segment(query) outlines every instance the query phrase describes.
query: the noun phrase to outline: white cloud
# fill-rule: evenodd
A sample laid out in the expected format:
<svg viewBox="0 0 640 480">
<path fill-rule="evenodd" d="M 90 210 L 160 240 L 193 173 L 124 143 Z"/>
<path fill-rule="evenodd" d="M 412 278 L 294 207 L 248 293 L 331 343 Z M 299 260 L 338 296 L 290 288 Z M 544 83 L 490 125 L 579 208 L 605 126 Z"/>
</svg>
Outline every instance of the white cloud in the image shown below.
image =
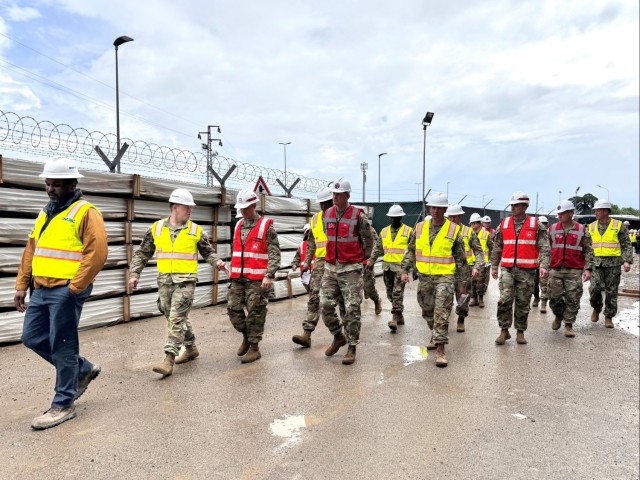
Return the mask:
<svg viewBox="0 0 640 480">
<path fill-rule="evenodd" d="M 27 22 L 41 17 L 40 12 L 36 8 L 30 7 L 19 7 L 15 5 L 6 8 L 6 13 L 9 20 L 15 22 Z"/>
</svg>

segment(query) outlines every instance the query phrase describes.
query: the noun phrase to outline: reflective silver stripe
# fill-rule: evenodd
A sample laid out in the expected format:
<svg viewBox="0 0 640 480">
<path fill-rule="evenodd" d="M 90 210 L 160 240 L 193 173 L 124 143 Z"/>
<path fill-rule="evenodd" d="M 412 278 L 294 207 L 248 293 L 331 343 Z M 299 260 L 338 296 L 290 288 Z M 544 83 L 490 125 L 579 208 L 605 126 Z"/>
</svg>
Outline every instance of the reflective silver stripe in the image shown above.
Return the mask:
<svg viewBox="0 0 640 480">
<path fill-rule="evenodd" d="M 503 240 L 503 244 L 506 245 L 514 245 L 518 242 L 515 240 Z"/>
<path fill-rule="evenodd" d="M 410 235 L 410 231 L 409 227 L 405 225 L 403 231 L 403 236 L 408 236 Z"/>
<path fill-rule="evenodd" d="M 156 252 L 156 256 L 158 260 L 197 260 L 197 254 L 182 253 L 174 252 Z"/>
<path fill-rule="evenodd" d="M 380 238 L 386 238 L 387 234 L 389 233 L 390 227 L 385 227 L 381 232 L 380 236 L 382 237 Z"/>
<path fill-rule="evenodd" d="M 75 219 L 75 217 L 80 209 L 81 208 L 85 205 L 89 203 L 85 200 L 81 200 L 71 209 L 66 217 L 66 218 L 70 218 Z"/>
<path fill-rule="evenodd" d="M 421 238 L 423 228 L 426 221 L 424 222 L 420 222 L 416 227 L 416 239 Z"/>
<path fill-rule="evenodd" d="M 256 269 L 244 268 L 232 267 L 231 272 L 234 273 L 240 273 L 255 274 L 257 275 L 262 274 L 266 274 L 267 270 L 266 268 L 264 269 Z"/>
<path fill-rule="evenodd" d="M 318 241 L 320 242 L 316 242 L 316 249 L 326 247 L 327 242 L 325 241 Z"/>
<path fill-rule="evenodd" d="M 529 218 L 530 228 L 534 228 L 536 224 L 537 217 L 531 217 Z"/>
<path fill-rule="evenodd" d="M 620 248 L 620 244 L 618 243 L 601 242 L 599 243 L 593 243 L 592 247 L 595 248 L 606 248 L 615 249 Z"/>
<path fill-rule="evenodd" d="M 503 221 L 503 229 L 511 228 L 510 227 L 510 221 L 512 217 L 506 217 Z"/>
<path fill-rule="evenodd" d="M 512 263 L 514 262 L 514 258 L 512 258 L 502 257 L 501 260 L 502 262 L 507 263 Z"/>
<path fill-rule="evenodd" d="M 521 258 L 517 259 L 516 264 L 538 264 L 538 259 L 519 259 Z"/>
<path fill-rule="evenodd" d="M 259 220 L 259 228 L 256 237 L 258 240 L 262 240 L 264 236 L 267 225 L 269 223 L 265 217 L 261 217 Z"/>
<path fill-rule="evenodd" d="M 455 223 L 451 222 L 450 223 L 449 228 L 446 236 L 447 238 L 452 239 L 454 238 L 455 230 L 457 225 Z"/>
<path fill-rule="evenodd" d="M 565 243 L 564 248 L 562 245 L 564 244 L 557 244 L 560 246 L 556 247 L 551 247 L 553 248 L 557 248 L 561 249 L 563 248 L 567 249 L 572 250 L 582 251 L 582 246 L 578 245 L 566 245 Z"/>
<path fill-rule="evenodd" d="M 405 250 L 404 249 L 392 248 L 383 248 L 385 254 L 404 254 L 405 252 Z"/>
<path fill-rule="evenodd" d="M 190 233 L 196 235 L 198 226 L 196 223 L 192 222 L 191 221 L 191 226 L 189 234 Z"/>
<path fill-rule="evenodd" d="M 156 227 L 154 234 L 154 236 L 160 236 L 161 234 L 164 222 L 164 219 L 162 219 L 158 221 Z"/>
<path fill-rule="evenodd" d="M 36 247 L 34 252 L 34 256 L 51 258 L 63 260 L 76 261 L 81 261 L 83 253 L 81 252 L 76 252 L 65 250 L 51 249 L 53 248 Z"/>
<path fill-rule="evenodd" d="M 416 256 L 416 262 L 430 263 L 441 264 L 450 264 L 454 263 L 454 258 L 452 257 L 446 257 L 420 256 Z"/>
<path fill-rule="evenodd" d="M 267 259 L 268 261 L 268 254 L 267 254 L 248 252 L 245 251 L 244 254 L 241 252 L 233 252 L 232 256 L 235 257 L 240 257 L 258 259 Z"/>
<path fill-rule="evenodd" d="M 518 240 L 517 243 L 521 245 L 536 245 L 537 241 L 535 240 Z"/>
</svg>

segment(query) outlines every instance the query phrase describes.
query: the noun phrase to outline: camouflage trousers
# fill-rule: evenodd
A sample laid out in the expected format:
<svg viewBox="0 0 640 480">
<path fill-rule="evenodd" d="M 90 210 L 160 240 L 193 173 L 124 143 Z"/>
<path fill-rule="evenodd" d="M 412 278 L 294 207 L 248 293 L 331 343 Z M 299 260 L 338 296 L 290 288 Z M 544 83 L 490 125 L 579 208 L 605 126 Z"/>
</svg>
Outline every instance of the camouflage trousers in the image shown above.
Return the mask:
<svg viewBox="0 0 640 480">
<path fill-rule="evenodd" d="M 484 295 L 488 287 L 489 282 L 490 278 L 491 265 L 484 265 L 486 266 L 480 269 L 479 274 L 477 278 L 471 280 L 471 289 L 470 294 L 472 298 L 473 298 L 479 295 Z"/>
<path fill-rule="evenodd" d="M 419 284 L 417 294 L 417 301 L 422 310 L 422 316 L 427 322 L 429 329 L 433 331 L 433 338 L 435 343 L 439 343 L 448 344 L 448 333 L 449 317 L 453 307 L 454 289 L 453 276 L 446 276 L 451 281 L 446 281 L 443 276 L 419 274 Z"/>
<path fill-rule="evenodd" d="M 500 267 L 500 276 L 499 283 L 500 297 L 497 308 L 497 317 L 500 328 L 504 329 L 512 327 L 512 322 L 517 330 L 526 330 L 528 322 L 528 314 L 530 310 L 530 301 L 533 291 L 535 280 L 535 269 L 523 269 L 516 267 L 508 268 L 504 267 Z"/>
<path fill-rule="evenodd" d="M 305 330 L 314 331 L 317 326 L 320 316 L 320 294 L 322 279 L 325 269 L 325 263 L 324 259 L 316 259 L 316 262 L 312 271 L 310 283 L 309 298 L 307 305 L 307 317 L 303 322 L 303 329 Z M 338 304 L 341 317 L 344 319 L 346 314 L 345 312 L 344 301 L 341 295 L 338 299 Z"/>
<path fill-rule="evenodd" d="M 580 301 L 583 292 L 582 269 L 563 268 L 557 269 L 551 269 L 548 283 L 549 287 L 549 306 L 556 317 L 563 319 L 566 325 L 571 325 L 575 323 L 580 306 Z"/>
<path fill-rule="evenodd" d="M 472 281 L 471 272 L 465 276 L 465 278 L 461 279 L 456 278 L 456 280 L 454 283 L 454 289 L 456 301 L 456 306 L 455 311 L 456 315 L 464 320 L 468 315 L 469 313 L 469 304 L 470 298 L 469 292 Z M 466 293 L 463 295 L 460 294 L 460 289 L 464 289 Z"/>
<path fill-rule="evenodd" d="M 262 339 L 267 312 L 268 296 L 268 292 L 263 289 L 261 285 L 262 281 L 258 280 L 254 281 L 236 280 L 232 280 L 227 295 L 227 311 L 231 322 L 233 326 L 237 331 L 246 335 L 250 343 L 259 343 Z"/>
<path fill-rule="evenodd" d="M 603 310 L 603 300 L 602 296 L 603 290 L 605 295 L 604 310 L 605 317 L 610 318 L 614 317 L 617 312 L 617 300 L 618 292 L 621 276 L 621 266 L 615 266 L 613 267 L 595 267 L 592 272 L 589 289 L 590 299 L 590 304 L 593 309 L 599 312 Z"/>
<path fill-rule="evenodd" d="M 535 281 L 534 286 L 533 294 L 534 298 L 538 298 L 544 300 L 549 299 L 548 292 L 548 283 L 549 279 L 548 277 L 544 278 L 540 277 L 539 269 L 536 269 Z"/>
<path fill-rule="evenodd" d="M 369 271 L 366 269 L 364 269 L 363 280 L 363 284 L 364 296 L 376 302 L 380 299 L 379 295 L 376 288 L 375 281 L 375 276 L 373 271 Z"/>
<path fill-rule="evenodd" d="M 167 342 L 164 347 L 164 352 L 168 354 L 178 355 L 182 345 L 194 345 L 195 339 L 192 327 L 188 317 L 193 301 L 196 282 L 192 282 L 172 283 L 162 283 L 158 282 L 159 292 L 157 303 L 158 308 L 162 314 L 166 317 L 168 334 Z"/>
<path fill-rule="evenodd" d="M 336 273 L 326 269 L 322 279 L 322 285 L 320 293 L 320 307 L 325 325 L 334 336 L 340 332 L 344 325 L 344 331 L 349 345 L 358 345 L 361 323 L 361 305 L 363 298 L 363 275 L 361 270 Z M 341 324 L 336 312 L 336 307 L 339 303 L 340 299 L 344 299 L 345 315 Z"/>
<path fill-rule="evenodd" d="M 395 272 L 390 269 L 388 269 L 383 272 L 383 279 L 385 284 L 387 299 L 392 303 L 391 314 L 402 314 L 404 307 L 403 303 L 405 284 L 399 280 L 401 272 Z"/>
</svg>

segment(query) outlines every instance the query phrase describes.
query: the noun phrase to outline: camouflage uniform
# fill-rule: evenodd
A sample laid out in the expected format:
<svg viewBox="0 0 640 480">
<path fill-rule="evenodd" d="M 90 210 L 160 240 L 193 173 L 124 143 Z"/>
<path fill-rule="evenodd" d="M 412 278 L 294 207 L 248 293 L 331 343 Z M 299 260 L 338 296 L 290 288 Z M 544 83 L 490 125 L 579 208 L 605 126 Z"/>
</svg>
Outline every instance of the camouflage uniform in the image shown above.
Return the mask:
<svg viewBox="0 0 640 480">
<path fill-rule="evenodd" d="M 468 295 L 472 285 L 472 268 L 476 268 L 481 272 L 484 268 L 484 253 L 481 245 L 476 233 L 471 230 L 469 238 L 469 245 L 475 258 L 474 263 L 466 271 L 457 269 L 454 278 L 454 283 L 456 302 L 457 303 L 455 311 L 456 315 L 462 320 L 468 316 L 469 312 L 469 300 L 472 296 Z M 461 289 L 466 292 L 462 299 Z"/>
<path fill-rule="evenodd" d="M 347 341 L 350 346 L 358 345 L 361 322 L 361 309 L 363 286 L 363 272 L 364 268 L 361 263 L 351 263 L 341 264 L 336 260 L 335 264 L 326 263 L 320 293 L 320 307 L 325 324 L 333 336 L 341 332 L 343 326 Z M 371 253 L 373 240 L 371 236 L 371 228 L 366 214 L 361 212 L 357 225 L 358 234 L 364 253 L 364 258 L 369 258 Z M 345 307 L 345 315 L 342 325 L 337 315 L 335 308 L 341 297 L 344 301 Z M 344 212 L 336 212 L 339 220 Z"/>
<path fill-rule="evenodd" d="M 549 276 L 549 305 L 555 316 L 563 320 L 566 325 L 572 325 L 575 323 L 583 291 L 582 269 L 563 267 L 552 267 Z M 594 258 L 591 238 L 587 228 L 583 240 L 583 247 L 582 252 L 585 258 L 585 263 L 584 270 L 592 271 Z M 575 220 L 570 229 L 564 229 L 565 236 L 575 224 Z"/>
<path fill-rule="evenodd" d="M 198 280 L 196 273 L 159 273 L 157 278 L 158 290 L 158 298 L 157 305 L 159 310 L 167 319 L 168 338 L 164 348 L 165 353 L 177 356 L 182 345 L 188 346 L 194 345 L 195 339 L 192 326 L 189 320 L 188 315 L 192 306 L 196 284 Z M 146 232 L 139 248 L 133 256 L 130 267 L 130 278 L 139 279 L 142 270 L 155 253 L 156 249 L 151 228 Z M 218 259 L 214 249 L 206 233 L 202 231 L 201 238 L 197 245 L 197 249 L 204 260 L 215 268 Z M 164 221 L 164 225 L 169 228 L 171 238 L 173 242 L 182 229 L 187 228 L 188 224 L 177 227 L 170 224 L 168 217 Z"/>
<path fill-rule="evenodd" d="M 592 274 L 589 290 L 591 307 L 598 312 L 601 312 L 604 305 L 604 314 L 606 318 L 613 318 L 617 312 L 617 298 L 621 275 L 621 266 L 625 263 L 633 264 L 633 255 L 627 227 L 622 225 L 618 234 L 618 240 L 621 250 L 621 256 L 614 256 L 610 257 L 600 256 L 594 256 L 594 268 Z M 598 222 L 598 228 L 601 235 L 603 235 L 608 225 L 602 225 Z M 606 298 L 603 305 L 602 291 L 604 291 Z"/>
<path fill-rule="evenodd" d="M 417 299 L 422 311 L 422 316 L 427 322 L 429 329 L 433 331 L 433 339 L 434 343 L 448 344 L 448 320 L 453 306 L 455 274 L 451 275 L 426 275 L 418 272 L 419 285 L 417 293 Z M 459 233 L 453 243 L 452 252 L 456 266 L 456 271 L 465 276 L 470 268 L 466 259 L 463 238 Z M 401 265 L 402 273 L 406 273 L 415 268 L 416 254 L 416 228 L 411 233 L 407 251 Z M 430 243 L 433 244 L 436 236 L 442 227 L 430 224 Z"/>
<path fill-rule="evenodd" d="M 242 277 L 232 280 L 227 294 L 227 310 L 231 323 L 236 330 L 246 336 L 250 343 L 259 343 L 262 339 L 267 312 L 268 294 L 261 286 L 263 280 L 252 280 Z M 281 256 L 278 238 L 275 228 L 272 223 L 267 230 L 266 235 L 267 252 L 268 256 L 267 276 L 273 278 L 280 265 Z M 253 220 L 244 219 L 240 230 L 241 240 L 245 242 L 249 234 L 261 217 L 258 213 Z"/>
<path fill-rule="evenodd" d="M 375 304 L 380 301 L 380 297 L 377 291 L 375 281 L 375 275 L 373 270 L 369 270 L 365 268 L 363 273 L 364 297 L 373 300 Z M 374 228 L 370 227 L 373 246 L 372 249 L 376 249 L 382 243 Z"/>
<path fill-rule="evenodd" d="M 484 295 L 487 290 L 489 284 L 490 278 L 491 263 L 485 263 L 483 267 L 479 268 L 479 274 L 476 278 L 471 280 L 471 298 L 475 298 L 479 295 Z M 493 248 L 493 240 L 494 236 L 490 235 L 487 239 L 487 245 L 489 250 L 488 257 L 491 258 L 491 252 Z M 476 236 L 477 239 L 477 233 Z"/>
<path fill-rule="evenodd" d="M 402 314 L 404 309 L 403 300 L 404 296 L 405 284 L 399 280 L 402 272 L 401 263 L 395 263 L 383 261 L 383 278 L 385 285 L 387 299 L 392 303 L 391 314 Z M 374 264 L 380 256 L 384 256 L 384 248 L 382 243 L 382 239 L 378 237 L 378 240 L 374 246 L 371 256 L 367 263 Z M 397 233 L 406 227 L 401 223 L 399 227 L 389 226 L 392 240 L 395 240 Z"/>
<path fill-rule="evenodd" d="M 536 269 L 530 269 L 515 267 L 500 267 L 500 277 L 499 281 L 500 297 L 498 304 L 497 313 L 498 322 L 501 329 L 507 329 L 514 325 L 517 330 L 526 331 L 528 322 L 528 314 L 530 310 L 530 301 L 534 288 Z M 536 245 L 539 252 L 539 268 L 549 269 L 550 249 L 547 230 L 539 221 L 536 238 Z M 497 227 L 491 259 L 492 269 L 497 270 L 500 264 L 504 245 L 501 228 Z M 524 223 L 530 217 L 526 216 L 522 221 L 517 221 L 513 217 L 515 230 L 517 238 Z"/>
</svg>

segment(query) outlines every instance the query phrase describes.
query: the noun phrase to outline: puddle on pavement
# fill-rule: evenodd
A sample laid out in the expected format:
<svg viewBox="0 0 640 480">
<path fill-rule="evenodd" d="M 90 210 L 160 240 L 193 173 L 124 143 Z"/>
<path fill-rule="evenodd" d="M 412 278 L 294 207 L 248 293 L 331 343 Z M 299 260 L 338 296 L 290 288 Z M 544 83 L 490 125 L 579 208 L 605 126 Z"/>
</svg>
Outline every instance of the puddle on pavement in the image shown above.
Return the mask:
<svg viewBox="0 0 640 480">
<path fill-rule="evenodd" d="M 377 384 L 381 384 L 399 371 L 403 366 L 405 367 L 419 361 L 424 361 L 428 356 L 428 351 L 425 346 L 402 345 L 402 350 L 403 362 L 402 366 L 396 365 L 390 367 L 386 369 L 381 373 Z"/>
<path fill-rule="evenodd" d="M 616 327 L 623 331 L 627 331 L 637 336 L 640 336 L 640 302 L 634 302 L 631 308 L 624 309 L 618 312 L 614 318 L 614 320 Z"/>
<path fill-rule="evenodd" d="M 283 449 L 292 447 L 299 444 L 301 441 L 301 429 L 308 427 L 304 415 L 285 415 L 283 419 L 276 419 L 270 424 L 269 428 L 272 435 L 286 439 L 283 443 L 276 448 L 276 451 Z"/>
</svg>

